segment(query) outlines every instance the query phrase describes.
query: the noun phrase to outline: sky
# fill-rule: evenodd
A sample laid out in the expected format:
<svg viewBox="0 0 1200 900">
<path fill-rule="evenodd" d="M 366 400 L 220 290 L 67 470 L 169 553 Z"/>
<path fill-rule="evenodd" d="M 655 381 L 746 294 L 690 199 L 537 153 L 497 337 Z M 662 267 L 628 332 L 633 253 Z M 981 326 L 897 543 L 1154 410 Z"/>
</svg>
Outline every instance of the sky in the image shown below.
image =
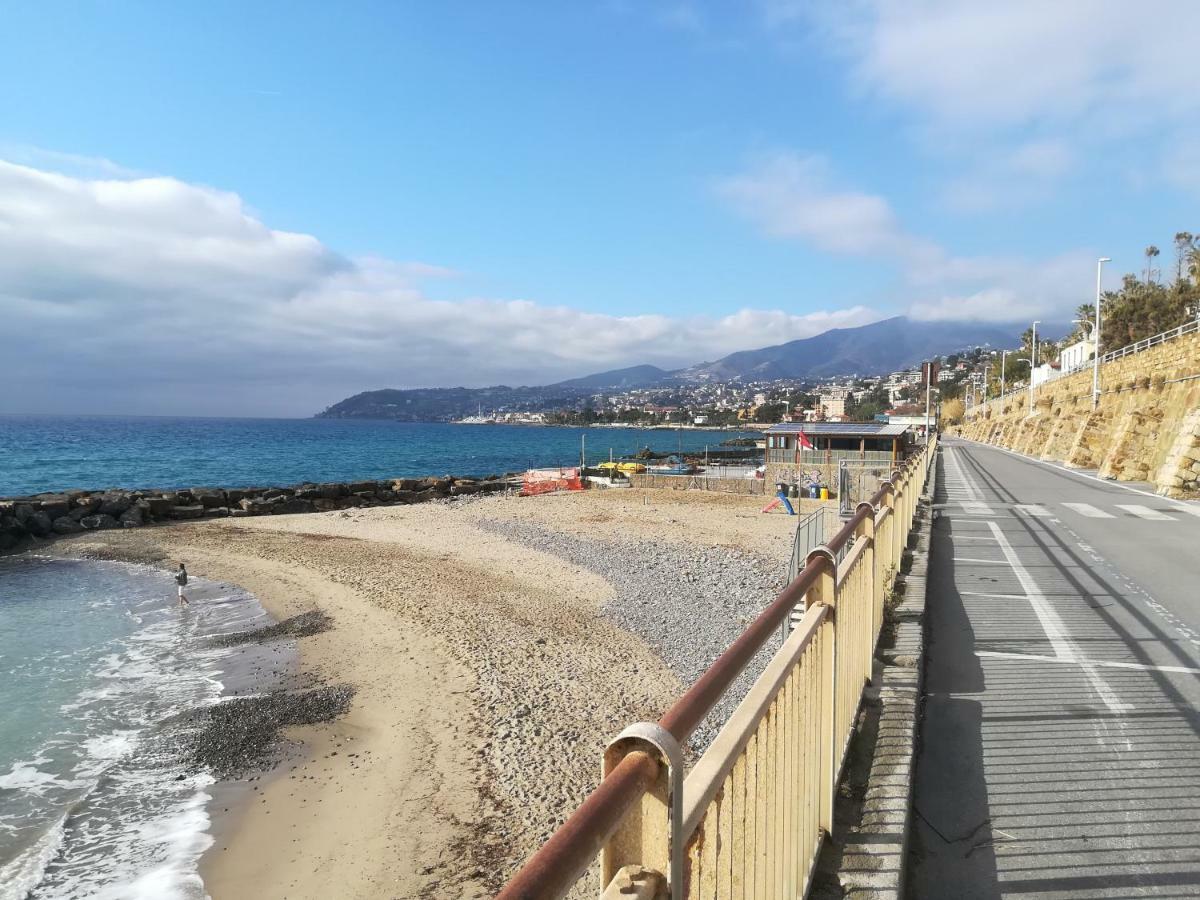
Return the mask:
<svg viewBox="0 0 1200 900">
<path fill-rule="evenodd" d="M 0 413 L 65 413 L 308 416 L 361 389 L 548 382 L 631 364 L 676 367 L 894 315 L 996 322 L 1065 321 L 1094 296 L 1096 257 L 1110 256 L 1106 286 L 1141 268 L 1143 247 L 1156 243 L 1169 270 L 1175 231 L 1200 231 L 1200 94 L 1194 86 L 1197 2 L 890 0 L 699 2 L 221 2 L 180 4 L 73 1 L 6 5 L 0 49 Z"/>
</svg>

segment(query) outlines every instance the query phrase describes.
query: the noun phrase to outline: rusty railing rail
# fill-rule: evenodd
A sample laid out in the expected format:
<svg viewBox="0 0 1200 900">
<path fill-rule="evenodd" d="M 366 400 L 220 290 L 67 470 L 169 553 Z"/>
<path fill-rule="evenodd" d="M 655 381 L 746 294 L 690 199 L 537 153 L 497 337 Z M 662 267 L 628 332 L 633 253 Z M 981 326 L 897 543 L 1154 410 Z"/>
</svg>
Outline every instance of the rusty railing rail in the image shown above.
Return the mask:
<svg viewBox="0 0 1200 900">
<path fill-rule="evenodd" d="M 885 605 L 936 450 L 936 436 L 888 478 L 827 543 L 811 549 L 801 572 L 655 724 L 632 726 L 608 749 L 602 782 L 499 893 L 501 900 L 559 898 L 569 891 L 600 855 L 603 896 L 718 898 L 748 895 L 805 895 L 822 841 L 832 828 L 834 798 L 884 618 Z M 679 766 L 679 749 L 768 639 L 801 609 L 784 642 L 686 779 L 671 766 Z"/>
</svg>

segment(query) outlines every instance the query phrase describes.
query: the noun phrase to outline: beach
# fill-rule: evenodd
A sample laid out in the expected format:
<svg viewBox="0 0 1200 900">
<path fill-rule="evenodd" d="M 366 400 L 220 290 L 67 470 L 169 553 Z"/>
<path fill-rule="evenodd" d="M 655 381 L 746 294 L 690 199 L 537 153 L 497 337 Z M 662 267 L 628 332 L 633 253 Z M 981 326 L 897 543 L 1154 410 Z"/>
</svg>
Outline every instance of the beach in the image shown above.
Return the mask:
<svg viewBox="0 0 1200 900">
<path fill-rule="evenodd" d="M 55 543 L 54 553 L 173 565 L 182 558 L 197 576 L 236 584 L 256 596 L 276 621 L 317 610 L 328 615 L 332 627 L 298 639 L 299 664 L 290 689 L 347 684 L 355 691 L 347 713 L 327 723 L 286 729 L 292 749 L 272 768 L 217 787 L 212 805 L 215 841 L 200 866 L 211 897 L 479 897 L 491 895 L 595 785 L 604 743 L 631 722 L 657 718 L 682 689 L 782 585 L 795 518 L 761 514 L 762 499 L 701 492 L 613 490 L 536 497 L 490 496 L 419 505 L 210 521 L 78 535 Z"/>
</svg>

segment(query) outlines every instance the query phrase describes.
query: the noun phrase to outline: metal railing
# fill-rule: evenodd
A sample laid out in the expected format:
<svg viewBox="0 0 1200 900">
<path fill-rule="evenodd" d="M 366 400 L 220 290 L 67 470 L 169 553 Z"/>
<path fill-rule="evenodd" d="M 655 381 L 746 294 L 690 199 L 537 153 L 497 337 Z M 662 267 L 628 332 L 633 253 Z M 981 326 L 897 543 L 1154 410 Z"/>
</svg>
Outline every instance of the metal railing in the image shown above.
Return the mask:
<svg viewBox="0 0 1200 900">
<path fill-rule="evenodd" d="M 835 464 L 842 461 L 891 464 L 894 460 L 893 454 L 889 451 L 869 450 L 865 451 L 836 449 L 828 450 L 817 450 L 786 448 L 768 448 L 767 453 L 767 461 L 773 463 L 806 465 Z"/>
<path fill-rule="evenodd" d="M 1100 359 L 1102 364 L 1144 351 L 1190 333 L 1200 332 L 1200 317 L 1175 328 L 1130 344 L 1102 355 Z M 1025 395 L 1028 391 L 1028 383 L 1022 387 L 1015 388 L 1000 395 L 975 404 L 965 410 L 965 415 L 972 418 L 984 410 L 990 408 L 998 408 L 1001 403 L 1018 395 Z M 1091 369 L 1094 361 L 1090 359 L 1077 366 L 1060 372 L 1058 376 L 1043 381 L 1034 386 L 1035 390 L 1054 380 Z"/>
<path fill-rule="evenodd" d="M 563 897 L 600 854 L 602 897 L 656 897 L 666 888 L 672 898 L 720 898 L 750 896 L 805 896 L 824 836 L 832 829 L 835 793 L 864 688 L 871 677 L 874 650 L 883 621 L 884 607 L 936 449 L 936 438 L 903 464 L 828 542 L 811 549 L 798 576 L 783 591 L 657 722 L 631 725 L 608 746 L 601 783 L 499 893 L 502 900 Z M 795 611 L 803 611 L 798 623 L 685 780 L 681 746 L 770 637 Z"/>
<path fill-rule="evenodd" d="M 1200 331 L 1200 317 L 1178 327 L 1104 354 L 1101 358 L 1101 362 L 1109 362 L 1150 348 L 1189 333 Z"/>
</svg>

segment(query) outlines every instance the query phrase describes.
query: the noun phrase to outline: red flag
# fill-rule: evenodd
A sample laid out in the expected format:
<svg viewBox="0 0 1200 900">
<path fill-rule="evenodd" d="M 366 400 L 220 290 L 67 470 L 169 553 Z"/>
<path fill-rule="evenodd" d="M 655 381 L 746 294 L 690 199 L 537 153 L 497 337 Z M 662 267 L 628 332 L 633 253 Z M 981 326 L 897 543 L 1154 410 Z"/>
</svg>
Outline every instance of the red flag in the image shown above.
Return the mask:
<svg viewBox="0 0 1200 900">
<path fill-rule="evenodd" d="M 798 434 L 798 439 L 800 447 L 807 449 L 814 449 L 813 445 L 804 432 L 800 431 Z"/>
</svg>

